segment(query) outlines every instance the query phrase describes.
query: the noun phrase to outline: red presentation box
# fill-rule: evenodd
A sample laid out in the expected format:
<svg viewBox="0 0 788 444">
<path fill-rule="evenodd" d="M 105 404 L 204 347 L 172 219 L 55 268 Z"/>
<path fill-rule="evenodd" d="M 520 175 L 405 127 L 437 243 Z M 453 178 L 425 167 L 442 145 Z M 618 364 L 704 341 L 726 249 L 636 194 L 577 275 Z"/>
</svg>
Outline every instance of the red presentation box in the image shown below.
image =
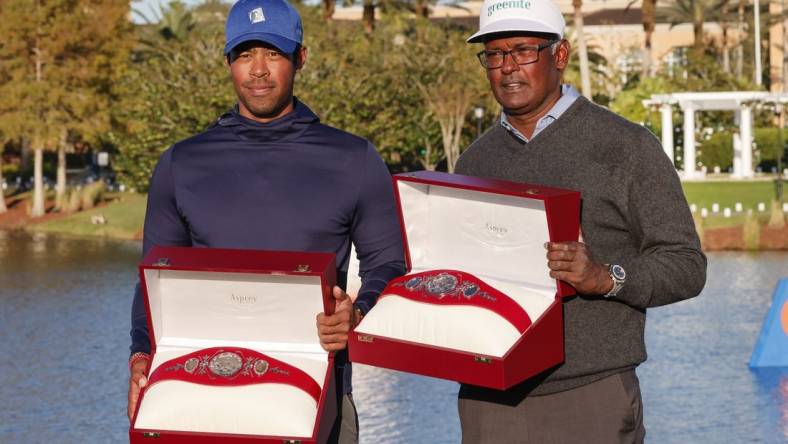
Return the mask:
<svg viewBox="0 0 788 444">
<path fill-rule="evenodd" d="M 335 254 L 171 247 L 153 247 L 138 266 L 147 309 L 152 351 L 152 364 L 148 374 L 149 385 L 143 389 L 130 426 L 130 443 L 325 443 L 336 418 L 336 399 L 334 379 L 334 356 L 321 348 L 314 319 L 319 312 L 330 313 L 334 305 L 331 290 L 336 281 Z"/>
<path fill-rule="evenodd" d="M 350 361 L 498 389 L 506 389 L 562 362 L 564 358 L 562 297 L 574 295 L 574 289 L 565 283 L 550 278 L 544 243 L 548 241 L 576 241 L 579 235 L 580 193 L 570 190 L 436 172 L 419 172 L 394 175 L 394 185 L 406 254 L 408 274 L 390 282 L 373 308 L 351 334 L 349 341 Z"/>
</svg>

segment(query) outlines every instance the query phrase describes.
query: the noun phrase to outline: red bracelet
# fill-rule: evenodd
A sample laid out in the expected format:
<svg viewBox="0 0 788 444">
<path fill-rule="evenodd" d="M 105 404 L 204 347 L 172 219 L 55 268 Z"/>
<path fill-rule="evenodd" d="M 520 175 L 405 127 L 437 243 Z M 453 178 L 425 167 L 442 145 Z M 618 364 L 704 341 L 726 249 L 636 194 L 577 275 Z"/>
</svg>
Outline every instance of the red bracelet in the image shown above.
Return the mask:
<svg viewBox="0 0 788 444">
<path fill-rule="evenodd" d="M 150 355 L 144 352 L 134 352 L 129 359 L 129 370 L 131 370 L 136 362 L 142 360 L 146 360 L 150 363 L 151 357 L 150 359 Z"/>
<path fill-rule="evenodd" d="M 393 294 L 421 302 L 445 305 L 467 305 L 481 307 L 492 311 L 509 321 L 522 334 L 531 324 L 531 320 L 526 311 L 514 300 L 470 274 L 453 270 L 432 270 L 430 271 L 403 276 L 391 281 L 381 298 Z"/>
<path fill-rule="evenodd" d="M 303 390 L 318 402 L 321 392 L 321 388 L 316 381 L 303 371 L 293 366 L 250 349 L 231 347 L 214 347 L 193 352 L 165 362 L 158 366 L 148 378 L 148 388 L 157 382 L 168 380 L 178 380 L 200 384 L 219 386 L 234 386 L 266 383 L 287 384 Z"/>
</svg>

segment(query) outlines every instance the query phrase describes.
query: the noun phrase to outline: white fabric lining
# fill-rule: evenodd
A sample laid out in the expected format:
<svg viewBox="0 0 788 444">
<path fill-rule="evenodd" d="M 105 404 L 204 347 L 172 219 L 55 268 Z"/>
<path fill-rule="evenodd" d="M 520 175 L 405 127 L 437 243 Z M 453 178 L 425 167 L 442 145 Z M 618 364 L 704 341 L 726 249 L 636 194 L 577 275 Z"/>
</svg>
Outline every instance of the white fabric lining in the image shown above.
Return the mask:
<svg viewBox="0 0 788 444">
<path fill-rule="evenodd" d="M 556 283 L 550 276 L 543 244 L 550 240 L 544 204 L 542 200 L 402 181 L 398 181 L 400 202 L 408 243 L 412 270 L 454 269 L 480 276 L 492 276 L 499 280 L 513 281 L 532 288 L 550 288 L 555 295 Z"/>
<path fill-rule="evenodd" d="M 273 275 L 268 274 L 146 269 L 145 274 L 156 344 L 169 344 L 196 349 L 217 346 L 238 346 L 267 351 L 282 351 L 284 347 L 292 345 L 292 350 L 327 354 L 320 345 L 315 325 L 315 316 L 323 310 L 321 282 L 318 276 Z M 270 348 L 259 346 L 270 343 Z"/>
<path fill-rule="evenodd" d="M 297 388 L 282 384 L 262 384 L 228 387 L 205 386 L 177 380 L 161 381 L 152 386 L 145 392 L 135 423 L 136 429 L 143 429 L 263 435 L 308 437 L 312 435 L 317 415 L 317 404 L 309 394 Z"/>
<path fill-rule="evenodd" d="M 317 417 L 317 404 L 310 394 L 296 387 L 283 384 L 272 384 L 268 383 L 225 387 L 204 385 L 175 380 L 164 380 L 156 383 L 148 388 L 141 402 L 135 425 L 139 429 L 186 431 L 304 437 L 311 436 Z M 322 389 L 328 366 L 327 357 L 311 354 L 285 353 L 265 353 L 270 356 L 302 370 L 315 380 Z M 195 351 L 191 349 L 165 349 L 157 349 L 151 364 L 151 373 L 163 363 Z"/>
<path fill-rule="evenodd" d="M 381 298 L 356 329 L 358 333 L 372 334 L 385 337 L 491 356 L 502 357 L 515 343 L 522 334 L 506 319 L 486 308 L 470 306 L 448 306 L 421 302 L 396 295 L 388 295 Z M 554 295 L 539 290 L 523 292 L 523 288 L 484 280 L 490 285 L 510 297 L 526 311 L 532 323 L 536 322 L 554 301 Z"/>
</svg>

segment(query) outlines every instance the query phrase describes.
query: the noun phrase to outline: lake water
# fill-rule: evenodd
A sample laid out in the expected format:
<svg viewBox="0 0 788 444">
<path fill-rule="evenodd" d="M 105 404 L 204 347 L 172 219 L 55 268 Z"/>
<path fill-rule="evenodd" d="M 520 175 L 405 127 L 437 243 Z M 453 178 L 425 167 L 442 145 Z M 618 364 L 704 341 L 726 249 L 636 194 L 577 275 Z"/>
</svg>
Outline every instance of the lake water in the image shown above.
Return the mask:
<svg viewBox="0 0 788 444">
<path fill-rule="evenodd" d="M 110 443 L 127 441 L 126 401 L 129 312 L 140 247 L 139 243 L 69 239 L 52 236 L 0 232 L 0 439 L 0 443 Z M 649 311 L 646 335 L 650 359 L 639 369 L 644 399 L 648 443 L 788 443 L 788 368 L 755 373 L 746 367 L 779 276 L 788 276 L 788 253 L 714 253 L 709 255 L 709 283 L 700 298 Z M 457 443 L 460 435 L 456 411 L 456 383 L 358 365 L 353 385 L 361 422 L 361 443 Z"/>
</svg>

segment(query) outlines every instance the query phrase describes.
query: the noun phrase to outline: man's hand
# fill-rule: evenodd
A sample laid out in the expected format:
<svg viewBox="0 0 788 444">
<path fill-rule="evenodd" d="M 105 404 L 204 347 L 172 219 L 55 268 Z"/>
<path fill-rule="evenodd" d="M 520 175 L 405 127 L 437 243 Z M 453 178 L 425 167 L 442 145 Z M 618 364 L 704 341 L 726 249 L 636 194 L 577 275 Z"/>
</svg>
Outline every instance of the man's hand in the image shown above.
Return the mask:
<svg viewBox="0 0 788 444">
<path fill-rule="evenodd" d="M 337 351 L 345 349 L 347 345 L 348 336 L 350 329 L 355 327 L 360 322 L 361 317 L 353 305 L 351 298 L 339 287 L 335 286 L 333 289 L 333 294 L 335 301 L 335 309 L 333 314 L 329 316 L 324 313 L 317 314 L 317 328 L 321 346 L 327 351 Z"/>
<path fill-rule="evenodd" d="M 548 266 L 550 270 L 550 277 L 569 283 L 581 294 L 590 295 L 605 295 L 613 288 L 613 282 L 606 267 L 594 261 L 590 250 L 584 242 L 548 242 L 544 244 L 547 251 Z"/>
<path fill-rule="evenodd" d="M 132 365 L 130 372 L 128 398 L 128 406 L 127 413 L 130 422 L 135 411 L 141 389 L 147 385 L 147 378 L 144 376 L 148 369 L 150 363 L 148 359 L 139 359 Z"/>
</svg>

